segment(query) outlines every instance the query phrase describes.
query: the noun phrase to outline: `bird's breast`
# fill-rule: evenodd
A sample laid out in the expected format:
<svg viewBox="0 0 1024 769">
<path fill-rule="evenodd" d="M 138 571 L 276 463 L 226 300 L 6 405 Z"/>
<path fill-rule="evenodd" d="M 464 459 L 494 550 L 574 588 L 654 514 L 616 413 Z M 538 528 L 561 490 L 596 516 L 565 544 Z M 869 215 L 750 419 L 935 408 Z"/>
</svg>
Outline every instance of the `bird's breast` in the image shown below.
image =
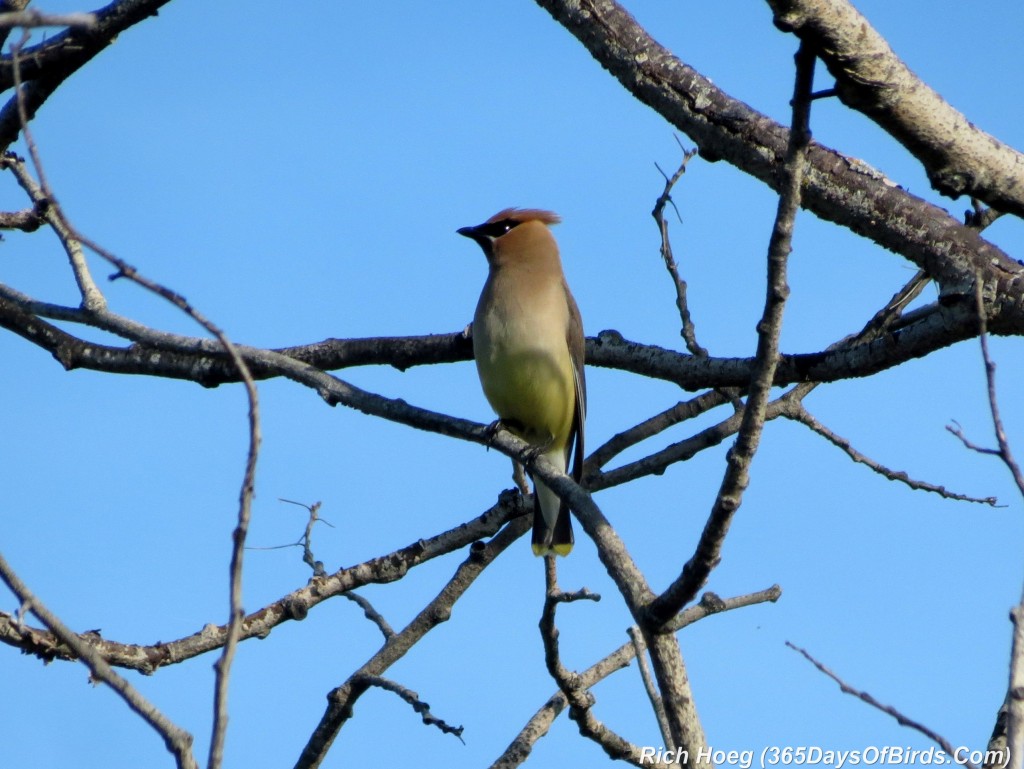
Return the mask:
<svg viewBox="0 0 1024 769">
<path fill-rule="evenodd" d="M 571 427 L 575 400 L 572 363 L 566 339 L 568 306 L 560 284 L 557 292 L 543 289 L 524 295 L 489 285 L 485 289 L 474 317 L 473 340 L 476 363 L 486 397 L 500 418 L 512 426 L 519 426 L 522 439 L 535 444 L 566 445 Z"/>
</svg>

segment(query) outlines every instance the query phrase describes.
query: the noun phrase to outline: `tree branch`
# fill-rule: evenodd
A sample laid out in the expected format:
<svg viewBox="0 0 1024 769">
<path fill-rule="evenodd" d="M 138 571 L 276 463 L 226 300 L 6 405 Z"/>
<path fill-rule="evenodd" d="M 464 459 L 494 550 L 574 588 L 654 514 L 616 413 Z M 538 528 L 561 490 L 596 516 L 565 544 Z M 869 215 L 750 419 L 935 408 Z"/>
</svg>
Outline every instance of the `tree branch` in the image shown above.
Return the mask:
<svg viewBox="0 0 1024 769">
<path fill-rule="evenodd" d="M 655 626 L 663 625 L 694 597 L 720 559 L 721 549 L 749 481 L 749 466 L 757 450 L 767 411 L 777 361 L 784 306 L 789 294 L 786 270 L 796 215 L 799 206 L 810 133 L 809 123 L 815 56 L 809 44 L 801 43 L 796 59 L 796 72 L 793 101 L 793 122 L 784 170 L 785 180 L 768 249 L 768 274 L 765 306 L 758 328 L 757 361 L 736 441 L 727 457 L 727 468 L 718 494 L 693 556 L 684 566 L 680 575 L 649 607 L 648 618 Z"/>
<path fill-rule="evenodd" d="M 20 53 L 28 34 L 27 29 L 21 41 L 12 47 L 12 56 L 17 108 L 23 134 L 39 180 L 40 192 L 49 203 L 46 212 L 66 246 L 83 298 L 83 306 L 102 310 L 105 305 L 94 284 L 79 246 L 85 245 L 119 270 L 113 279 L 123 277 L 174 305 L 217 340 L 241 379 L 247 399 L 248 445 L 240 491 L 236 526 L 233 532 L 229 572 L 229 620 L 221 655 L 215 664 L 215 683 L 212 732 L 207 769 L 219 769 L 223 760 L 223 749 L 228 719 L 227 700 L 231 667 L 238 642 L 244 614 L 242 603 L 242 580 L 245 543 L 249 525 L 261 436 L 258 391 L 244 359 L 222 329 L 204 316 L 181 295 L 165 286 L 142 275 L 135 267 L 84 236 L 73 227 L 47 183 L 39 151 L 29 127 L 20 76 Z M 30 181 L 22 163 L 10 163 L 10 156 L 5 154 L 4 159 L 25 187 Z M 90 299 L 90 292 L 97 293 L 100 301 Z"/>
<path fill-rule="evenodd" d="M 536 0 L 561 24 L 638 100 L 651 107 L 698 145 L 701 155 L 710 160 L 723 159 L 778 191 L 781 177 L 778 170 L 786 151 L 788 133 L 784 127 L 726 94 L 659 44 L 615 0 Z M 1024 298 L 1024 267 L 945 212 L 906 192 L 866 164 L 813 142 L 808 151 L 809 162 L 800 203 L 821 218 L 842 225 L 915 263 L 941 284 L 945 293 L 968 293 L 976 270 L 981 270 L 987 284 L 995 284 L 1001 312 L 1019 315 Z"/>
<path fill-rule="evenodd" d="M 892 706 L 883 705 L 868 693 L 851 687 L 828 668 L 809 654 L 806 650 L 786 641 L 786 645 L 801 655 L 821 672 L 838 684 L 842 692 L 856 697 L 871 706 L 893 717 L 902 726 L 916 730 L 936 743 L 946 753 L 947 757 L 953 757 L 956 753 L 952 745 L 944 738 L 925 726 L 909 718 Z M 975 765 L 964 759 L 959 760 L 961 764 L 971 769 L 978 769 Z"/>
<path fill-rule="evenodd" d="M 417 642 L 434 628 L 450 618 L 453 606 L 469 588 L 480 574 L 510 545 L 522 536 L 530 528 L 531 522 L 526 516 L 515 519 L 487 544 L 476 544 L 438 595 L 424 607 L 405 629 L 388 638 L 382 648 L 340 686 L 329 693 L 327 708 L 295 765 L 296 769 L 313 769 L 320 766 L 339 732 L 352 716 L 354 704 L 369 686 L 367 676 L 379 676 L 393 664 L 404 656 Z"/>
<path fill-rule="evenodd" d="M 528 526 L 525 506 L 519 494 L 508 490 L 502 493 L 498 503 L 477 518 L 435 536 L 419 540 L 401 549 L 337 571 L 325 577 L 312 579 L 309 584 L 246 616 L 241 624 L 240 640 L 267 637 L 275 627 L 285 622 L 303 620 L 314 607 L 327 600 L 368 584 L 386 584 L 403 578 L 409 570 L 425 562 L 463 548 L 494 534 L 511 520 L 520 519 Z M 176 664 L 222 647 L 227 637 L 227 627 L 210 624 L 191 635 L 174 641 L 145 645 L 121 643 L 86 634 L 77 635 L 78 640 L 91 646 L 108 664 L 151 674 L 161 667 Z M 47 661 L 55 659 L 73 660 L 79 658 L 73 647 L 54 635 L 23 627 L 9 614 L 0 611 L 0 641 Z"/>
<path fill-rule="evenodd" d="M 592 708 L 596 701 L 594 697 L 583 684 L 580 675 L 566 669 L 560 658 L 558 638 L 560 633 L 555 625 L 555 612 L 558 604 L 583 599 L 599 600 L 586 590 L 571 594 L 563 593 L 557 585 L 555 556 L 546 556 L 545 561 L 546 588 L 544 606 L 539 626 L 544 647 L 546 667 L 569 704 L 569 717 L 577 723 L 580 734 L 598 744 L 610 758 L 627 761 L 637 766 L 644 766 L 641 750 L 602 723 L 593 713 Z"/>
<path fill-rule="evenodd" d="M 80 27 L 88 29 L 94 27 L 97 21 L 96 15 L 91 13 L 46 14 L 36 10 L 14 11 L 0 12 L 0 29 L 7 30 L 16 28 L 57 27 Z"/>
<path fill-rule="evenodd" d="M 697 153 L 696 149 L 687 151 L 683 148 L 683 157 L 678 168 L 672 176 L 662 173 L 665 178 L 665 186 L 658 198 L 652 211 L 652 215 L 658 227 L 661 240 L 661 254 L 667 270 L 672 279 L 676 293 L 676 305 L 680 315 L 681 325 L 680 333 L 688 350 L 694 355 L 705 357 L 709 352 L 697 342 L 695 328 L 688 308 L 687 295 L 687 285 L 680 275 L 673 252 L 669 235 L 668 224 L 664 217 L 664 209 L 670 203 L 675 206 L 671 196 L 672 189 L 685 172 L 689 162 Z"/>
<path fill-rule="evenodd" d="M 110 313 L 99 313 L 41 302 L 0 283 L 0 325 L 49 352 L 67 370 L 81 368 L 112 373 L 154 376 L 192 381 L 207 387 L 239 381 L 224 354 L 214 349 L 209 340 L 156 331 Z M 831 382 L 872 375 L 977 335 L 977 321 L 972 302 L 970 306 L 960 303 L 933 307 L 929 312 L 918 312 L 887 334 L 862 343 L 835 345 L 821 352 L 781 355 L 774 382 L 777 386 L 799 382 Z M 241 346 L 255 380 L 287 376 L 289 368 L 280 366 L 276 355 L 326 372 L 364 365 L 388 365 L 403 371 L 413 366 L 471 360 L 471 340 L 461 332 L 413 337 L 380 337 L 361 339 L 335 339 L 275 349 Z M 750 381 L 754 358 L 701 358 L 660 347 L 626 340 L 616 331 L 605 331 L 587 341 L 587 364 L 614 369 L 671 382 L 688 391 L 710 388 L 743 387 Z M 45 318 L 88 325 L 129 338 L 145 339 L 125 348 L 81 339 L 47 322 Z M 1005 314 L 989 328 L 991 333 L 1024 334 L 1024 315 L 1015 319 Z"/>
<path fill-rule="evenodd" d="M 424 724 L 438 728 L 442 733 L 455 735 L 463 744 L 466 744 L 462 737 L 464 726 L 454 727 L 450 726 L 444 721 L 432 715 L 428 704 L 422 701 L 417 693 L 389 679 L 369 674 L 363 674 L 357 676 L 354 682 L 359 686 L 374 686 L 396 694 L 404 701 L 412 706 L 415 712 L 420 715 Z"/>
<path fill-rule="evenodd" d="M 634 648 L 634 654 L 638 664 L 639 673 L 661 733 L 664 746 L 670 750 L 674 750 L 674 746 L 670 727 L 662 698 L 652 675 L 646 658 L 647 650 L 641 630 L 637 626 L 633 626 L 627 631 Z"/>
<path fill-rule="evenodd" d="M 1010 614 L 1013 627 L 1009 678 L 1006 701 L 1006 737 L 1010 769 L 1020 769 L 1024 764 L 1024 591 L 1021 598 Z M 983 288 L 979 277 L 975 287 L 975 300 L 979 329 L 979 338 L 986 378 L 986 390 L 997 446 L 996 450 L 988 452 L 997 455 L 1010 472 L 1019 492 L 1024 500 L 1024 474 L 1015 458 L 1001 418 L 995 377 L 996 365 L 990 354 L 988 343 L 987 319 L 983 295 Z M 962 440 L 969 446 L 969 442 L 959 433 Z"/>
<path fill-rule="evenodd" d="M 950 491 L 943 486 L 917 480 L 910 478 L 906 472 L 893 470 L 879 463 L 855 449 L 848 440 L 838 435 L 820 422 L 800 403 L 795 403 L 792 408 L 785 412 L 784 416 L 804 425 L 843 451 L 855 462 L 863 464 L 889 480 L 900 482 L 912 489 L 933 492 L 947 499 L 997 506 L 997 501 L 995 497 L 978 498 Z"/>
<path fill-rule="evenodd" d="M 553 722 L 568 704 L 565 694 L 559 690 L 539 709 L 493 764 L 490 769 L 512 769 L 525 762 L 537 741 L 546 735 Z M 775 602 L 781 595 L 781 589 L 776 585 L 767 589 L 746 595 L 722 599 L 707 593 L 699 603 L 686 609 L 669 623 L 669 631 L 674 632 L 713 614 L 766 602 Z M 636 654 L 636 646 L 632 641 L 628 641 L 579 674 L 580 685 L 588 689 L 615 672 L 627 667 Z"/>
<path fill-rule="evenodd" d="M 1024 156 L 975 126 L 912 72 L 862 14 L 845 0 L 767 0 L 775 15 L 776 27 L 793 33 L 816 49 L 836 81 L 836 92 L 843 103 L 874 120 L 921 162 L 935 190 L 954 198 L 969 194 L 1000 210 L 1024 216 Z"/>
<path fill-rule="evenodd" d="M 0 578 L 11 590 L 23 605 L 40 619 L 55 637 L 86 665 L 93 679 L 109 686 L 130 708 L 147 722 L 163 739 L 167 748 L 174 756 L 179 769 L 199 769 L 191 750 L 194 737 L 171 721 L 126 680 L 115 672 L 104 658 L 81 636 L 73 632 L 55 615 L 51 613 L 20 579 L 2 555 L 0 555 Z"/>
<path fill-rule="evenodd" d="M 33 119 L 38 109 L 66 79 L 108 46 L 125 30 L 156 14 L 169 0 L 118 0 L 95 13 L 95 23 L 87 27 L 72 27 L 33 47 L 26 48 L 22 54 L 24 60 L 21 76 L 26 82 L 19 96 L 12 97 L 0 111 L 0 152 L 6 151 L 17 138 L 22 124 L 19 114 L 18 100 L 22 100 L 28 120 Z M 0 59 L 0 92 L 14 87 L 14 69 L 11 57 L 3 55 Z"/>
</svg>

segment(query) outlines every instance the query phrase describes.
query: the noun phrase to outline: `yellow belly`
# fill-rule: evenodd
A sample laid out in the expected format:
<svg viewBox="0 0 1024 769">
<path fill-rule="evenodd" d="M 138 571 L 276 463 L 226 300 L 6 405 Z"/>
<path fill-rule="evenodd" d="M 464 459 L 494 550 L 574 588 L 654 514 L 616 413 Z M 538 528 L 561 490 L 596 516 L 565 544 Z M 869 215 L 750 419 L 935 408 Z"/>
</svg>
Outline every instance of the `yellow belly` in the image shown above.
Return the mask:
<svg viewBox="0 0 1024 769">
<path fill-rule="evenodd" d="M 552 447 L 566 446 L 573 419 L 575 394 L 571 362 L 567 350 L 560 356 L 542 348 L 528 349 L 511 352 L 493 348 L 485 355 L 478 356 L 477 365 L 485 395 L 498 416 L 521 438 L 534 445 Z"/>
</svg>

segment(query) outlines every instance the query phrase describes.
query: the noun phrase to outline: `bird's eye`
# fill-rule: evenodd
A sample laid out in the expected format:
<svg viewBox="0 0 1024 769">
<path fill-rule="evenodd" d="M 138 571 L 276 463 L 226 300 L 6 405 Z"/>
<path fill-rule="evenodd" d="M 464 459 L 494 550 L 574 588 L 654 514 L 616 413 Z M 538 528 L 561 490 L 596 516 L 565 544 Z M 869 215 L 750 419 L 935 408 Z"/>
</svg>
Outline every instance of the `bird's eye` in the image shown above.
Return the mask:
<svg viewBox="0 0 1024 769">
<path fill-rule="evenodd" d="M 494 238 L 498 238 L 507 233 L 521 222 L 511 219 L 505 219 L 488 224 L 482 228 L 483 232 L 489 237 Z"/>
</svg>

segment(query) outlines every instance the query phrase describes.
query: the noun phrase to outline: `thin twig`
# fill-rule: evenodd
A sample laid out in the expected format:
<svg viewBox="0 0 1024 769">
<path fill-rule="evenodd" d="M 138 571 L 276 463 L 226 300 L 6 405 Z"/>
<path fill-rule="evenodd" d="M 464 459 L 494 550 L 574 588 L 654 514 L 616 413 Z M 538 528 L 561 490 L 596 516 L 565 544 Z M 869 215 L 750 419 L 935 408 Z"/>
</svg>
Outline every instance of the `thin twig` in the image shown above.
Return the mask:
<svg viewBox="0 0 1024 769">
<path fill-rule="evenodd" d="M 428 704 L 422 701 L 417 693 L 389 679 L 368 674 L 363 674 L 356 677 L 357 684 L 377 687 L 396 694 L 402 699 L 413 707 L 414 711 L 421 716 L 424 724 L 436 727 L 446 734 L 451 734 L 455 736 L 465 745 L 462 735 L 464 726 L 454 727 L 450 726 L 444 721 L 432 715 Z"/>
<path fill-rule="evenodd" d="M 364 596 L 352 591 L 341 594 L 346 598 L 359 606 L 363 610 L 364 616 L 378 627 L 384 637 L 385 641 L 389 640 L 395 635 L 395 631 L 387 621 Z"/>
<path fill-rule="evenodd" d="M 803 405 L 802 398 L 797 398 L 783 415 L 809 428 L 845 452 L 853 461 L 864 464 L 876 472 L 891 480 L 904 483 L 912 489 L 932 492 L 949 499 L 997 506 L 998 500 L 994 497 L 980 498 L 949 491 L 942 486 L 912 479 L 903 471 L 892 470 L 855 449 L 850 442 L 819 422 Z M 826 350 L 836 350 L 860 345 L 878 338 L 888 330 L 899 327 L 904 317 L 900 314 L 921 292 L 930 281 L 926 272 L 919 270 L 865 325 L 861 330 L 829 346 Z M 808 393 L 817 385 L 807 384 Z M 961 440 L 966 440 L 961 433 Z"/>
<path fill-rule="evenodd" d="M 472 545 L 468 556 L 459 566 L 453 576 L 434 599 L 429 602 L 405 628 L 388 639 L 383 646 L 346 681 L 328 694 L 328 705 L 318 725 L 314 730 L 295 765 L 296 769 L 314 769 L 320 766 L 339 732 L 352 716 L 355 703 L 366 690 L 365 676 L 379 676 L 402 657 L 429 632 L 450 618 L 453 606 L 466 592 L 485 568 L 531 527 L 529 516 L 521 515 L 511 519 L 504 528 L 486 544 Z M 521 513 L 521 497 L 508 495 L 517 501 Z"/>
<path fill-rule="evenodd" d="M 593 694 L 583 685 L 579 674 L 567 669 L 561 661 L 558 642 L 559 632 L 555 624 L 555 612 L 558 604 L 582 599 L 599 600 L 586 589 L 572 593 L 565 593 L 558 588 L 555 556 L 546 556 L 545 563 L 546 590 L 544 605 L 539 625 L 544 648 L 545 660 L 548 671 L 567 700 L 569 707 L 569 717 L 576 722 L 581 735 L 595 742 L 612 758 L 626 761 L 637 766 L 646 766 L 641 749 L 623 738 L 597 719 L 592 710 L 596 700 Z"/>
<path fill-rule="evenodd" d="M 130 708 L 147 722 L 163 739 L 168 749 L 174 756 L 179 769 L 197 769 L 197 764 L 192 753 L 193 736 L 169 719 L 126 680 L 113 670 L 107 662 L 89 643 L 73 632 L 37 598 L 17 575 L 4 557 L 0 554 L 0 577 L 20 601 L 23 609 L 27 608 L 64 644 L 86 665 L 93 680 L 102 682 L 111 688 Z"/>
<path fill-rule="evenodd" d="M 902 726 L 916 730 L 936 743 L 950 757 L 955 756 L 955 749 L 945 738 L 923 725 L 909 718 L 892 706 L 883 705 L 867 692 L 856 689 L 846 683 L 836 674 L 816 659 L 804 649 L 786 641 L 786 646 L 792 649 L 800 654 L 821 672 L 838 684 L 842 692 L 856 697 L 871 706 L 893 717 Z M 978 769 L 975 765 L 961 757 L 962 765 L 972 769 Z"/>
<path fill-rule="evenodd" d="M 303 550 L 303 562 L 310 566 L 315 577 L 326 576 L 326 571 L 322 562 L 316 559 L 312 550 L 312 528 L 318 520 L 333 528 L 332 524 L 319 516 L 319 512 L 322 502 L 318 501 L 311 505 L 287 499 L 279 498 L 279 501 L 291 504 L 305 508 L 309 514 L 304 533 L 297 542 L 284 545 L 265 548 L 248 548 L 252 549 L 278 549 L 286 547 L 301 546 Z"/>
<path fill-rule="evenodd" d="M 647 650 L 640 627 L 633 626 L 628 629 L 628 633 L 634 648 L 634 652 L 638 665 L 640 676 L 657 721 L 664 745 L 668 750 L 673 751 L 674 747 L 672 736 L 663 701 L 649 667 L 647 659 Z"/>
<path fill-rule="evenodd" d="M 28 113 L 24 102 L 19 73 L 18 52 L 27 40 L 27 30 L 22 39 L 13 49 L 12 57 L 21 128 L 43 193 L 49 204 L 48 210 L 61 222 L 69 239 L 84 245 L 118 269 L 111 279 L 124 277 L 172 303 L 218 340 L 242 379 L 248 402 L 248 445 L 244 472 L 239 495 L 239 506 L 236 525 L 232 537 L 232 547 L 229 571 L 229 619 L 226 640 L 220 657 L 215 665 L 214 717 L 207 769 L 220 769 L 223 757 L 223 748 L 228 719 L 227 699 L 230 670 L 239 638 L 244 614 L 242 603 L 242 566 L 254 492 L 256 466 L 261 438 L 258 395 L 255 383 L 244 359 L 223 331 L 206 318 L 181 295 L 140 274 L 136 268 L 82 235 L 68 220 L 47 182 L 39 152 L 28 124 Z M 83 261 L 78 267 L 88 274 Z M 83 302 L 87 296 L 83 289 Z"/>
<path fill-rule="evenodd" d="M 855 462 L 863 464 L 889 480 L 900 482 L 912 489 L 935 493 L 947 499 L 983 504 L 995 507 L 998 501 L 996 497 L 979 498 L 950 491 L 943 486 L 913 479 L 906 472 L 893 470 L 865 455 L 853 447 L 849 441 L 826 427 L 811 414 L 802 403 L 798 403 L 784 415 L 804 425 L 839 448 Z"/>
<path fill-rule="evenodd" d="M 406 546 L 319 578 L 250 613 L 243 621 L 242 639 L 265 638 L 275 628 L 286 622 L 303 620 L 312 609 L 326 601 L 369 584 L 382 584 L 396 581 L 419 565 L 470 546 L 475 542 L 492 537 L 511 521 L 521 521 L 524 530 L 530 525 L 522 497 L 518 493 L 503 492 L 498 502 L 479 516 L 433 536 L 418 539 Z M 227 636 L 227 626 L 207 625 L 197 632 L 179 639 L 148 645 L 122 642 L 79 634 L 79 639 L 89 644 L 112 666 L 136 670 L 148 675 L 162 667 L 177 664 L 223 647 Z M 78 656 L 51 633 L 21 625 L 12 615 L 0 611 L 0 641 L 48 662 L 54 659 L 76 660 Z"/>
<path fill-rule="evenodd" d="M 759 444 L 779 356 L 779 340 L 785 304 L 789 293 L 786 276 L 787 259 L 790 252 L 795 219 L 801 201 L 801 189 L 810 137 L 809 121 L 815 57 L 813 50 L 805 43 L 801 43 L 796 58 L 792 127 L 784 165 L 782 189 L 768 250 L 768 275 L 765 305 L 759 326 L 755 369 L 736 441 L 727 458 L 727 468 L 719 491 L 693 556 L 684 566 L 678 578 L 649 606 L 648 617 L 655 626 L 663 625 L 694 597 L 720 559 L 721 549 L 749 481 L 749 466 Z"/>
<path fill-rule="evenodd" d="M 958 438 L 966 448 L 975 452 L 992 456 L 1000 457 L 1000 452 L 998 448 L 993 448 L 985 447 L 975 443 L 966 436 L 961 425 L 955 420 L 951 420 L 952 424 L 946 426 L 946 430 Z"/>
<path fill-rule="evenodd" d="M 886 330 L 895 324 L 904 309 L 917 297 L 929 283 L 930 279 L 924 270 L 918 270 L 915 274 L 868 322 L 861 331 L 854 336 L 855 343 L 862 344 L 877 338 Z"/>
<path fill-rule="evenodd" d="M 979 328 L 979 338 L 986 378 L 987 396 L 997 445 L 997 449 L 982 449 L 969 442 L 960 429 L 947 428 L 961 439 L 966 446 L 980 452 L 998 456 L 1010 472 L 1020 494 L 1024 499 L 1024 475 L 1014 456 L 1001 416 L 995 375 L 997 366 L 991 356 L 988 343 L 988 320 L 985 306 L 983 277 L 979 272 L 975 281 L 975 299 Z M 1007 701 L 1006 737 L 1011 769 L 1020 769 L 1024 763 L 1024 590 L 1018 604 L 1010 612 L 1013 627 Z"/>
<path fill-rule="evenodd" d="M 562 690 L 557 690 L 533 716 L 502 753 L 492 764 L 490 769 L 513 769 L 521 765 L 529 756 L 535 744 L 546 734 L 554 721 L 569 704 Z M 717 598 L 705 600 L 704 596 L 697 605 L 690 606 L 670 622 L 667 629 L 673 632 L 714 614 L 767 602 L 775 602 L 781 595 L 781 590 L 776 584 L 767 589 L 744 595 L 723 599 Z M 636 654 L 636 648 L 632 641 L 628 641 L 579 674 L 580 686 L 589 689 L 615 672 L 627 667 Z M 645 766 L 657 766 L 652 763 L 645 763 Z"/>
<path fill-rule="evenodd" d="M 613 436 L 593 452 L 587 461 L 588 468 L 600 469 L 617 455 L 637 444 L 664 431 L 670 427 L 703 414 L 728 401 L 728 397 L 718 391 L 707 391 L 688 400 L 680 402 L 669 408 Z"/>
<path fill-rule="evenodd" d="M 593 473 L 588 480 L 588 489 L 596 491 L 630 482 L 641 476 L 662 473 L 671 465 L 684 461 L 713 446 L 719 445 L 728 438 L 738 433 L 743 424 L 743 412 L 730 414 L 726 419 L 653 453 L 605 472 Z M 770 421 L 783 415 L 789 407 L 784 396 L 767 403 L 764 420 Z"/>
<path fill-rule="evenodd" d="M 985 369 L 988 399 L 999 456 L 1010 471 L 1019 492 L 1024 498 L 1024 475 L 1013 454 L 1000 413 L 995 375 L 996 365 L 990 354 L 988 342 L 988 323 L 984 304 L 982 279 L 979 275 L 975 285 L 977 309 L 979 321 L 979 340 Z"/>
<path fill-rule="evenodd" d="M 52 193 L 47 190 L 31 176 L 22 159 L 12 153 L 7 153 L 0 160 L 0 166 L 9 169 L 34 204 L 34 208 L 38 211 L 57 236 L 68 258 L 81 298 L 81 308 L 89 313 L 105 311 L 107 304 L 106 299 L 93 278 L 80 242 L 61 214 L 61 210 Z"/>
<path fill-rule="evenodd" d="M 680 315 L 681 325 L 680 333 L 688 350 L 694 355 L 705 357 L 709 352 L 697 342 L 695 330 L 687 304 L 687 285 L 680 275 L 673 253 L 668 230 L 668 224 L 664 217 L 664 209 L 670 202 L 676 211 L 677 217 L 681 217 L 671 194 L 675 185 L 684 174 L 689 162 L 697 153 L 697 149 L 686 150 L 676 136 L 676 140 L 684 154 L 682 160 L 673 175 L 669 176 L 658 167 L 659 171 L 665 179 L 664 189 L 657 199 L 651 214 L 657 223 L 661 239 L 661 254 L 667 270 L 672 278 L 676 293 L 676 305 Z"/>
</svg>

